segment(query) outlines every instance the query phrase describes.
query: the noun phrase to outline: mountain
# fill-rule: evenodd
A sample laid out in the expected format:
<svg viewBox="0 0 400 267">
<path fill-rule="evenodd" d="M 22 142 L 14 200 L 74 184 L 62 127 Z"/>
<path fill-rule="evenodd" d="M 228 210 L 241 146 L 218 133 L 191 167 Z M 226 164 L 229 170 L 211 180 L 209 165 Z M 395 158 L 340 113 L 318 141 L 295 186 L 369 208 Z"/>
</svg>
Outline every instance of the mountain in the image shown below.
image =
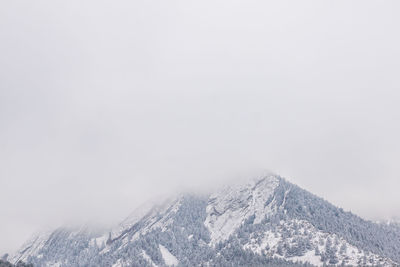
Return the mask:
<svg viewBox="0 0 400 267">
<path fill-rule="evenodd" d="M 14 255 L 8 259 L 12 262 L 24 261 L 39 266 L 224 266 L 320 266 L 324 265 L 383 266 L 397 266 L 400 261 L 400 232 L 396 227 L 370 222 L 337 207 L 276 175 L 269 175 L 263 178 L 230 185 L 210 194 L 201 196 L 190 194 L 176 197 L 155 205 L 148 205 L 135 211 L 116 227 L 107 231 L 94 231 L 88 227 L 82 227 L 78 229 L 65 227 L 37 235 L 30 240 Z"/>
</svg>

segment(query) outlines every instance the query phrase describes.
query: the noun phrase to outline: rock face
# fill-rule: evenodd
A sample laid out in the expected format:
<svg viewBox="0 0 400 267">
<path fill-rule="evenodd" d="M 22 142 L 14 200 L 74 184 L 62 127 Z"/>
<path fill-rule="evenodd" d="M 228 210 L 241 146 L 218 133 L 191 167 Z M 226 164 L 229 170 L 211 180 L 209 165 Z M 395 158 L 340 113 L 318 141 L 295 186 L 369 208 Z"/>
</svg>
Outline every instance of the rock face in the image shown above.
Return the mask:
<svg viewBox="0 0 400 267">
<path fill-rule="evenodd" d="M 24 261 L 39 266 L 282 266 L 321 266 L 325 264 L 364 266 L 397 266 L 400 261 L 400 231 L 395 227 L 385 224 L 375 224 L 343 210 L 275 175 L 270 175 L 263 178 L 228 186 L 207 196 L 185 195 L 166 201 L 160 205 L 149 205 L 135 212 L 114 229 L 98 233 L 86 228 L 76 229 L 60 228 L 54 231 L 36 236 L 25 244 L 18 252 L 9 259 L 13 262 Z"/>
</svg>

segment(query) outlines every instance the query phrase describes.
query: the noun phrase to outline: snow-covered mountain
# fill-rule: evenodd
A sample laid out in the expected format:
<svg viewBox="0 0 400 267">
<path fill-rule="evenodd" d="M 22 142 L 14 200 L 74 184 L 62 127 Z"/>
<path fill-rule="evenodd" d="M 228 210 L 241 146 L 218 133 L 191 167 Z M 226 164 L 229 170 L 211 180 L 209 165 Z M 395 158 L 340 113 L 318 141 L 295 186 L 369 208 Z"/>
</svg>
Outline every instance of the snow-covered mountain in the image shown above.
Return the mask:
<svg viewBox="0 0 400 267">
<path fill-rule="evenodd" d="M 200 196 L 189 194 L 170 199 L 158 205 L 149 205 L 134 212 L 118 226 L 107 231 L 97 232 L 85 227 L 78 229 L 62 228 L 36 236 L 29 241 L 14 255 L 8 259 L 13 262 L 21 260 L 39 266 L 206 266 L 303 266 L 331 264 L 336 265 L 341 264 L 359 266 L 397 266 L 400 261 L 400 232 L 393 227 L 368 221 L 334 206 L 326 201 L 275 175 L 269 175 L 265 177 L 229 186 L 205 196 Z"/>
</svg>

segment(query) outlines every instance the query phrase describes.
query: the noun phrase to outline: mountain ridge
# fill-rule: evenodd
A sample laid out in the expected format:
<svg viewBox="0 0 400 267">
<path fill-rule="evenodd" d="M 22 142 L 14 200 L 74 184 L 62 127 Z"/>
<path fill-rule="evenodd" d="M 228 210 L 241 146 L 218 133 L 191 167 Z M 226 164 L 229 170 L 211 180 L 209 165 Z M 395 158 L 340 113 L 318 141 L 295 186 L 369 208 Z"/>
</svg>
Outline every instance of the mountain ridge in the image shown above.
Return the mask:
<svg viewBox="0 0 400 267">
<path fill-rule="evenodd" d="M 366 265 L 397 266 L 400 261 L 400 234 L 389 227 L 373 223 L 341 209 L 276 175 L 271 175 L 226 187 L 207 195 L 186 194 L 166 201 L 160 205 L 148 207 L 143 213 L 137 212 L 123 221 L 119 226 L 101 234 L 95 234 L 86 229 L 79 231 L 73 231 L 66 229 L 58 229 L 30 243 L 25 244 L 12 258 L 12 262 L 23 260 L 36 266 L 93 266 L 105 264 L 109 266 L 166 266 L 173 261 L 179 266 L 242 266 L 248 264 L 255 266 L 275 265 L 279 266 L 292 265 L 312 265 L 320 266 L 324 264 Z"/>
</svg>

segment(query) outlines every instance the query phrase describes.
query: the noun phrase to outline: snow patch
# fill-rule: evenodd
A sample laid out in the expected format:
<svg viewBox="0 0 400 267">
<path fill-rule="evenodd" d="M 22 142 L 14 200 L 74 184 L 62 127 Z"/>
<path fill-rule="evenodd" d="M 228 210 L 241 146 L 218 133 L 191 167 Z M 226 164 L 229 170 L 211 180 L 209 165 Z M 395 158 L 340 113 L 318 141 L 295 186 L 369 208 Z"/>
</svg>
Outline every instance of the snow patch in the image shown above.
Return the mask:
<svg viewBox="0 0 400 267">
<path fill-rule="evenodd" d="M 161 245 L 159 245 L 159 248 L 163 258 L 166 265 L 171 266 L 177 266 L 179 263 L 178 259 L 172 254 L 170 253 L 168 249 Z"/>
</svg>

